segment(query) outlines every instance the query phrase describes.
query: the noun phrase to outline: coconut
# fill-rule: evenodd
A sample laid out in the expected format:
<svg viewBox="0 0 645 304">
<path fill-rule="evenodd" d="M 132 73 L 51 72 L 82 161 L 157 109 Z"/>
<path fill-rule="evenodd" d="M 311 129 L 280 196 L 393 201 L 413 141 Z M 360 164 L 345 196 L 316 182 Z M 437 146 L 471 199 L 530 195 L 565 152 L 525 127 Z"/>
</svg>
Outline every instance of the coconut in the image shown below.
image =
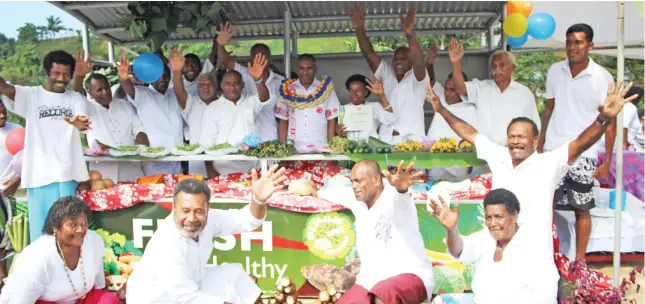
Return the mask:
<svg viewBox="0 0 645 304">
<path fill-rule="evenodd" d="M 115 184 L 112 179 L 103 179 L 104 185 L 105 183 L 106 188 L 110 188 L 114 187 Z"/>
<path fill-rule="evenodd" d="M 91 184 L 91 190 L 94 191 L 102 190 L 106 188 L 106 186 L 103 180 L 93 180 Z"/>
<path fill-rule="evenodd" d="M 90 180 L 93 181 L 101 180 L 103 179 L 101 173 L 95 170 L 93 170 L 89 172 Z"/>
</svg>

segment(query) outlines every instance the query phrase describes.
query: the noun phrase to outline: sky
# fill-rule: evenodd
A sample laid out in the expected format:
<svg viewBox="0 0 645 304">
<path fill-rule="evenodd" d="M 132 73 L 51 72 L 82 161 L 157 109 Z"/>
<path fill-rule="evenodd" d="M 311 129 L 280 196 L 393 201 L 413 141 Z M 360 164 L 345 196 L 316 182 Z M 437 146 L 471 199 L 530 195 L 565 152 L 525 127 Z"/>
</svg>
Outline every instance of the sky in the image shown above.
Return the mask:
<svg viewBox="0 0 645 304">
<path fill-rule="evenodd" d="M 0 32 L 10 38 L 17 38 L 18 33 L 17 29 L 27 23 L 32 23 L 38 26 L 46 26 L 46 17 L 53 15 L 61 19 L 63 26 L 76 30 L 82 28 L 82 23 L 64 11 L 53 5 L 47 2 L 39 1 L 0 1 L 0 12 L 2 12 L 2 17 L 0 21 Z"/>
</svg>

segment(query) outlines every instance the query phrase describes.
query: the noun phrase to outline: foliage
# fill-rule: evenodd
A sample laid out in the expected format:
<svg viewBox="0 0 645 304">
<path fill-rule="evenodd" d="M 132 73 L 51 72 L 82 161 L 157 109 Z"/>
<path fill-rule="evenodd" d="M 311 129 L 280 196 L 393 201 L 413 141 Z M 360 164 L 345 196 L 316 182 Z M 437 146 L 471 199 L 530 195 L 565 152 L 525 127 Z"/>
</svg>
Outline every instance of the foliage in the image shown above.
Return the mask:
<svg viewBox="0 0 645 304">
<path fill-rule="evenodd" d="M 520 55 L 515 59 L 517 60 L 516 69 L 513 75 L 514 80 L 524 85 L 529 88 L 535 97 L 539 113 L 542 114 L 545 107 L 545 100 L 544 95 L 546 87 L 546 80 L 548 71 L 551 65 L 561 60 L 552 52 L 541 52 L 537 53 L 529 53 Z"/>
<path fill-rule="evenodd" d="M 573 294 L 565 298 L 561 303 L 566 304 L 580 304 L 603 303 L 611 304 L 616 303 L 623 303 L 623 301 L 629 301 L 626 303 L 636 303 L 636 299 L 626 299 L 625 294 L 631 285 L 636 284 L 637 294 L 640 289 L 640 285 L 636 283 L 636 273 L 643 275 L 643 269 L 641 266 L 637 267 L 630 272 L 630 277 L 629 281 L 624 278 L 619 288 L 613 287 L 609 284 L 601 279 L 601 275 L 598 272 L 588 269 L 584 261 L 573 261 L 569 263 L 568 271 L 572 277 L 570 284 L 573 290 Z"/>
<path fill-rule="evenodd" d="M 31 23 L 26 23 L 25 25 L 19 28 L 18 29 L 18 39 L 19 43 L 35 43 L 39 40 L 40 36 L 40 31 L 38 27 Z"/>
</svg>

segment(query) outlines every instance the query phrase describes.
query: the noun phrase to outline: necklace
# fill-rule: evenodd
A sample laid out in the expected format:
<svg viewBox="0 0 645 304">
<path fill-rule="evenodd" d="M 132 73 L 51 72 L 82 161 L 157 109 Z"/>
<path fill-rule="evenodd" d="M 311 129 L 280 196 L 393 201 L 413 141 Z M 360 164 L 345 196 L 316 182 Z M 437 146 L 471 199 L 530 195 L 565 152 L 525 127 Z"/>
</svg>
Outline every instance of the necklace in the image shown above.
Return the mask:
<svg viewBox="0 0 645 304">
<path fill-rule="evenodd" d="M 295 109 L 306 109 L 313 108 L 324 103 L 334 90 L 334 86 L 329 76 L 325 76 L 316 88 L 313 94 L 306 95 L 304 94 L 296 94 L 296 89 L 295 87 L 297 79 L 287 79 L 282 82 L 279 91 L 279 100 L 289 106 Z"/>
<path fill-rule="evenodd" d="M 82 247 L 81 245 L 79 256 L 79 263 L 80 265 L 83 278 L 83 291 L 82 296 L 79 295 L 73 283 L 70 275 L 70 271 L 65 261 L 65 259 L 63 251 L 60 245 L 56 239 L 56 243 L 59 250 L 62 258 L 63 260 L 64 269 L 66 273 L 69 282 L 76 297 L 76 299 L 84 299 L 86 294 L 86 279 L 84 270 L 84 266 L 82 256 Z"/>
</svg>

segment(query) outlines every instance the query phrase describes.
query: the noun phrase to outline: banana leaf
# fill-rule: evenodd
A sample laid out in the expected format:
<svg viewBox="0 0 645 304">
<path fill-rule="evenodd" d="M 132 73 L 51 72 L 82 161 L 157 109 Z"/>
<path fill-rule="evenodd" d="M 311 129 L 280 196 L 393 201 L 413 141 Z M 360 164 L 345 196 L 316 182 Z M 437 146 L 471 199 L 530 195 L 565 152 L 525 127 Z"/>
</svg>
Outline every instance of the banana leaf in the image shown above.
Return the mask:
<svg viewBox="0 0 645 304">
<path fill-rule="evenodd" d="M 468 153 L 440 153 L 418 152 L 399 152 L 401 153 L 381 154 L 346 154 L 353 161 L 357 162 L 361 160 L 376 160 L 382 168 L 386 168 L 388 166 L 397 166 L 401 160 L 405 161 L 406 163 L 414 161 L 415 165 L 415 168 L 422 168 L 429 169 L 433 167 L 445 167 L 460 166 L 464 167 L 486 165 L 485 161 L 479 160 L 474 152 Z"/>
</svg>

